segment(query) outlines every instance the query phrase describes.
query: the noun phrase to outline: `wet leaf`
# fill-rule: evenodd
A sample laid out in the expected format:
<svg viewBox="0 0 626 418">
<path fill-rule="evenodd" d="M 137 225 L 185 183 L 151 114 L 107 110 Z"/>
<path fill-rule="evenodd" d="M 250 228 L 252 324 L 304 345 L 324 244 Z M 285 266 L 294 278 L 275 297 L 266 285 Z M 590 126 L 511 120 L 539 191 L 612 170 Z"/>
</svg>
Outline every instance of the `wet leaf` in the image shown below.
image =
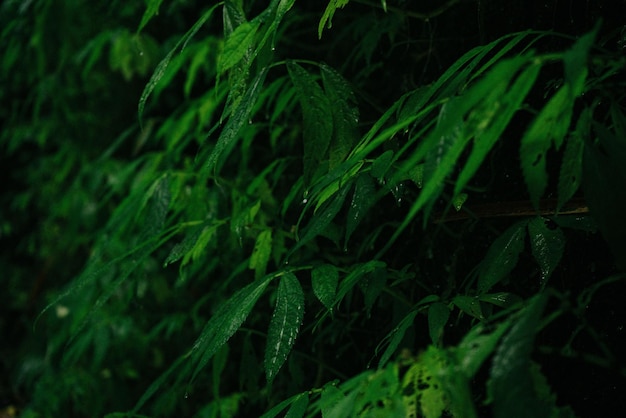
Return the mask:
<svg viewBox="0 0 626 418">
<path fill-rule="evenodd" d="M 320 67 L 325 91 L 329 101 L 333 119 L 333 133 L 331 142 L 329 146 L 329 169 L 332 169 L 342 162 L 352 149 L 357 137 L 357 126 L 359 118 L 359 112 L 354 94 L 351 88 L 344 78 L 337 71 L 324 64 Z"/>
<path fill-rule="evenodd" d="M 218 65 L 218 73 L 222 73 L 231 68 L 239 62 L 253 46 L 255 36 L 260 24 L 260 20 L 254 20 L 249 22 L 245 22 L 238 26 L 228 37 L 225 42 L 223 50 L 219 56 Z"/>
<path fill-rule="evenodd" d="M 547 281 L 560 261 L 564 251 L 565 241 L 565 237 L 560 228 L 556 227 L 551 229 L 546 226 L 545 219 L 540 217 L 534 217 L 528 224 L 528 230 L 530 239 L 532 254 L 539 265 L 541 270 L 541 275 L 540 282 L 542 287 L 546 286 Z"/>
<path fill-rule="evenodd" d="M 333 117 L 329 100 L 313 77 L 299 65 L 289 60 L 287 66 L 290 77 L 296 88 L 299 101 L 302 107 L 303 121 L 303 135 L 304 153 L 303 160 L 305 185 L 309 186 L 320 164 L 325 160 L 333 131 Z"/>
<path fill-rule="evenodd" d="M 192 376 L 192 381 L 213 356 L 230 338 L 239 328 L 245 320 L 273 277 L 270 276 L 260 280 L 253 282 L 241 289 L 225 302 L 209 320 L 191 349 L 191 356 L 192 360 L 195 364 L 195 369 Z"/>
<path fill-rule="evenodd" d="M 274 312 L 269 326 L 265 354 L 265 359 L 264 363 L 267 380 L 270 384 L 282 366 L 290 353 L 301 325 L 304 313 L 304 295 L 297 277 L 292 273 L 286 273 L 281 279 L 279 284 Z"/>
<path fill-rule="evenodd" d="M 312 279 L 312 286 L 314 294 L 327 309 L 332 310 L 334 304 L 337 288 L 339 278 L 339 274 L 335 266 L 327 264 L 325 264 L 314 268 L 311 273 Z"/>
<path fill-rule="evenodd" d="M 373 206 L 376 201 L 376 190 L 372 178 L 367 173 L 363 173 L 358 176 L 356 181 L 352 199 L 348 211 L 347 215 L 345 239 L 345 246 L 367 212 Z"/>
<path fill-rule="evenodd" d="M 522 221 L 515 224 L 509 228 L 493 242 L 489 249 L 487 254 L 481 263 L 478 281 L 478 293 L 482 294 L 488 291 L 508 275 L 513 270 L 517 263 L 519 255 L 522 251 L 524 247 L 525 230 L 527 221 Z"/>
</svg>

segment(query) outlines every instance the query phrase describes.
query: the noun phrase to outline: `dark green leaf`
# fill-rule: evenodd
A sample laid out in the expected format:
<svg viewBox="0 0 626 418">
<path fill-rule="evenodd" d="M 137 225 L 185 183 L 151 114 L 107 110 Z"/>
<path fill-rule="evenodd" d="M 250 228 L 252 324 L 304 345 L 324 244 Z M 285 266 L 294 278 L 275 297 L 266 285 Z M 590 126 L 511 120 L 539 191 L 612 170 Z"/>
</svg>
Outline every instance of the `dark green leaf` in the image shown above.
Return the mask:
<svg viewBox="0 0 626 418">
<path fill-rule="evenodd" d="M 269 276 L 263 279 L 253 282 L 241 289 L 225 302 L 209 320 L 191 349 L 191 357 L 195 365 L 195 369 L 193 373 L 192 379 L 194 379 L 198 373 L 208 362 L 212 357 L 230 338 L 240 327 L 273 277 Z"/>
<path fill-rule="evenodd" d="M 532 254 L 539 265 L 541 270 L 541 274 L 540 283 L 543 288 L 547 281 L 560 261 L 564 250 L 565 238 L 563 233 L 560 228 L 556 227 L 551 229 L 546 226 L 545 219 L 540 217 L 534 217 L 528 224 L 528 230 L 530 239 Z"/>
<path fill-rule="evenodd" d="M 356 229 L 369 209 L 373 206 L 376 201 L 376 192 L 372 177 L 365 173 L 361 173 L 357 178 L 352 199 L 347 215 L 345 239 L 345 246 L 347 246 L 349 240 L 353 233 Z"/>
<path fill-rule="evenodd" d="M 508 332 L 503 338 L 496 352 L 492 365 L 490 377 L 487 383 L 489 398 L 493 403 L 494 418 L 524 418 L 529 417 L 546 418 L 551 417 L 552 407 L 539 397 L 531 375 L 530 360 L 534 345 L 535 336 L 538 331 L 541 316 L 548 297 L 544 293 L 532 298 L 526 308 L 521 312 L 520 316 L 513 324 Z"/>
<path fill-rule="evenodd" d="M 205 12 L 185 35 L 178 41 L 174 47 L 158 65 L 143 91 L 140 98 L 138 108 L 138 117 L 141 122 L 146 101 L 165 73 L 165 71 L 175 53 L 179 48 L 183 51 L 187 43 L 209 19 L 214 11 L 221 4 L 217 3 Z"/>
<path fill-rule="evenodd" d="M 321 72 L 326 95 L 328 97 L 333 119 L 333 133 L 331 142 L 329 146 L 329 169 L 332 169 L 342 162 L 352 149 L 357 137 L 357 131 L 356 129 L 359 118 L 359 111 L 355 104 L 356 100 L 351 88 L 346 81 L 337 71 L 326 65 L 321 65 Z"/>
<path fill-rule="evenodd" d="M 548 178 L 546 168 L 546 159 L 548 151 L 553 143 L 558 149 L 569 128 L 574 102 L 569 84 L 564 84 L 550 100 L 534 120 L 522 138 L 520 152 L 521 166 L 525 181 L 532 201 L 537 209 L 539 205 L 539 200 L 542 196 L 548 184 Z"/>
<path fill-rule="evenodd" d="M 309 403 L 309 397 L 307 392 L 301 393 L 303 394 L 298 395 L 291 405 L 284 418 L 302 418 L 305 413 Z"/>
<path fill-rule="evenodd" d="M 303 161 L 305 186 L 309 186 L 320 164 L 325 161 L 333 130 L 333 117 L 329 100 L 313 77 L 305 70 L 295 62 L 289 61 L 287 67 L 290 77 L 296 88 L 303 115 L 303 134 L 304 152 Z"/>
<path fill-rule="evenodd" d="M 332 265 L 325 264 L 314 268 L 311 273 L 312 279 L 312 286 L 314 294 L 327 309 L 332 310 L 335 299 L 339 277 L 339 274 L 336 268 Z"/>
<path fill-rule="evenodd" d="M 515 224 L 509 228 L 493 242 L 480 266 L 478 282 L 478 293 L 482 294 L 488 291 L 508 275 L 513 270 L 517 263 L 519 255 L 522 251 L 524 247 L 524 238 L 527 221 L 522 221 Z"/>
<path fill-rule="evenodd" d="M 584 145 L 584 139 L 590 135 L 591 127 L 591 108 L 585 108 L 582 112 L 576 125 L 576 129 L 569 135 L 566 144 L 559 176 L 558 187 L 558 204 L 557 211 L 559 211 L 563 206 L 576 192 L 579 188 L 582 181 L 582 165 Z"/>
<path fill-rule="evenodd" d="M 217 173 L 228 155 L 223 155 L 227 149 L 231 149 L 233 141 L 237 140 L 239 132 L 244 124 L 248 123 L 253 109 L 256 104 L 264 82 L 268 69 L 264 68 L 255 78 L 250 85 L 239 105 L 233 112 L 227 123 L 222 130 L 215 146 L 210 155 L 204 169 L 210 171 L 214 169 Z"/>
<path fill-rule="evenodd" d="M 438 347 L 441 345 L 445 327 L 447 323 L 450 313 L 449 307 L 445 304 L 440 302 L 437 302 L 430 305 L 428 311 L 428 324 L 430 337 L 433 344 Z"/>
<path fill-rule="evenodd" d="M 458 307 L 462 311 L 467 314 L 481 320 L 485 319 L 484 315 L 483 315 L 481 306 L 480 301 L 477 297 L 464 295 L 458 295 L 453 298 L 452 303 Z"/>
<path fill-rule="evenodd" d="M 615 135 L 602 125 L 597 124 L 593 127 L 599 137 L 596 143 L 586 142 L 583 159 L 583 190 L 592 216 L 603 236 L 609 245 L 618 265 L 626 271 L 626 218 L 624 214 L 626 210 L 626 194 L 623 189 L 626 182 L 626 142 L 623 137 Z"/>
<path fill-rule="evenodd" d="M 319 212 L 315 214 L 307 226 L 301 238 L 291 252 L 292 253 L 317 236 L 327 229 L 343 205 L 349 188 L 346 186 L 341 188 L 339 192 L 323 205 Z"/>
<path fill-rule="evenodd" d="M 408 328 L 412 326 L 418 311 L 417 310 L 411 312 L 403 318 L 385 338 L 383 341 L 390 340 L 385 350 L 381 356 L 378 366 L 379 369 L 383 368 L 387 363 L 391 357 L 396 351 L 399 345 L 402 341 Z"/>
<path fill-rule="evenodd" d="M 274 312 L 269 326 L 265 354 L 265 369 L 267 381 L 271 383 L 287 358 L 292 348 L 301 325 L 304 313 L 304 295 L 297 277 L 292 273 L 287 273 L 280 279 Z"/>
</svg>

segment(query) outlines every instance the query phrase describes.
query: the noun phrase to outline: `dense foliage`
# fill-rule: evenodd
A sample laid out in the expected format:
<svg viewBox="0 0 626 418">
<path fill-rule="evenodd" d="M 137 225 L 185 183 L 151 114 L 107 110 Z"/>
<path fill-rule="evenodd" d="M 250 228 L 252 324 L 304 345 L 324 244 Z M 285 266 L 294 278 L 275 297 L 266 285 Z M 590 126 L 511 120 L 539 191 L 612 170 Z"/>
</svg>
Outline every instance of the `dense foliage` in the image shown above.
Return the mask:
<svg viewBox="0 0 626 418">
<path fill-rule="evenodd" d="M 595 416 L 624 407 L 626 368 L 624 345 L 626 242 L 626 77 L 624 6 L 613 2 L 442 1 L 430 2 L 343 0 L 320 2 L 294 0 L 201 2 L 149 0 L 145 2 L 54 0 L 11 1 L 0 5 L 1 45 L 2 191 L 0 213 L 0 269 L 5 298 L 0 325 L 0 406 L 5 416 L 214 417 L 247 416 L 552 417 Z"/>
</svg>

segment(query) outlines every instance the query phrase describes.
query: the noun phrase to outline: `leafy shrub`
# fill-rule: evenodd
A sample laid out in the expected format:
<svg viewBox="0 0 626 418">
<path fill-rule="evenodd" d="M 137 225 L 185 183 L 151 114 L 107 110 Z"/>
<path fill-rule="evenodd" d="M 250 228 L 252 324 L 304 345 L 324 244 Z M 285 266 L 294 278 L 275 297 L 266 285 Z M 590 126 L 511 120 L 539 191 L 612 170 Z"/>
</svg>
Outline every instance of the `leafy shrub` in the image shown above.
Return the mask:
<svg viewBox="0 0 626 418">
<path fill-rule="evenodd" d="M 572 416 L 586 412 L 575 396 L 560 398 L 569 389 L 550 362 L 579 361 L 608 382 L 624 379 L 624 366 L 618 352 L 619 325 L 604 331 L 589 306 L 610 306 L 610 296 L 595 296 L 624 285 L 626 227 L 623 220 L 626 149 L 623 83 L 623 29 L 582 23 L 578 39 L 546 29 L 509 32 L 484 22 L 490 14 L 479 10 L 479 35 L 472 42 L 459 36 L 453 49 L 437 31 L 435 21 L 450 31 L 467 6 L 452 0 L 425 14 L 405 2 L 330 1 L 326 7 L 293 0 L 262 2 L 227 1 L 209 6 L 148 0 L 146 9 L 117 2 L 97 4 L 95 14 L 84 4 L 62 1 L 3 4 L 4 81 L 3 99 L 11 104 L 2 138 L 11 181 L 21 181 L 3 200 L 2 239 L 11 253 L 2 259 L 11 302 L 7 309 L 29 328 L 2 323 L 3 339 L 25 339 L 6 353 L 13 382 L 5 385 L 24 416 L 338 416 L 512 417 Z"/>
</svg>

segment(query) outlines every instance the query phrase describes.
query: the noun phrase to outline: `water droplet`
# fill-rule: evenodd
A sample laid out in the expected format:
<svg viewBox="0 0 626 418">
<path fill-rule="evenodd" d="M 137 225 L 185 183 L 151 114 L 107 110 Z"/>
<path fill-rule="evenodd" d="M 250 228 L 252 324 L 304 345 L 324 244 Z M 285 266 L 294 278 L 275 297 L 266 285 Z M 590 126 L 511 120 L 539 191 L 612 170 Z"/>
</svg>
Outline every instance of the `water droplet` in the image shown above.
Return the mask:
<svg viewBox="0 0 626 418">
<path fill-rule="evenodd" d="M 306 198 L 305 197 L 302 201 L 303 206 L 304 205 L 308 203 L 308 199 Z"/>
<path fill-rule="evenodd" d="M 144 55 L 144 52 L 142 51 L 140 51 L 139 55 L 142 56 Z"/>
<path fill-rule="evenodd" d="M 188 392 L 185 392 L 184 397 L 186 399 L 190 398 L 189 397 L 189 396 Z"/>
</svg>

